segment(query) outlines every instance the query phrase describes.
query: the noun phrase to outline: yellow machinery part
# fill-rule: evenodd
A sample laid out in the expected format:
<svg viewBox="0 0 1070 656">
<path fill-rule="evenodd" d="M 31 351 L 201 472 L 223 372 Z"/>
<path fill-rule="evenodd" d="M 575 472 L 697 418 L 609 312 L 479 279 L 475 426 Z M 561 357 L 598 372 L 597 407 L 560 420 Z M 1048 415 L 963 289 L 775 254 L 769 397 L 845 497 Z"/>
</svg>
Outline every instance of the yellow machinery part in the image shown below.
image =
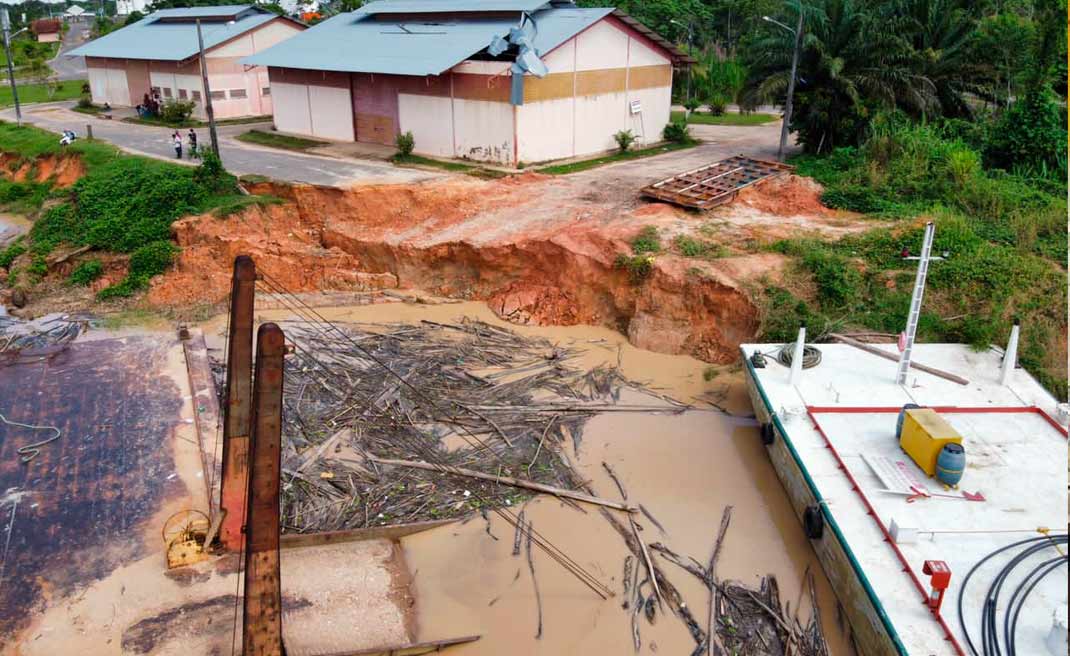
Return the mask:
<svg viewBox="0 0 1070 656">
<path fill-rule="evenodd" d="M 906 411 L 900 438 L 900 446 L 928 476 L 935 476 L 937 459 L 945 444 L 956 443 L 961 445 L 962 437 L 952 426 L 935 411 L 929 408 L 914 408 Z"/>
</svg>

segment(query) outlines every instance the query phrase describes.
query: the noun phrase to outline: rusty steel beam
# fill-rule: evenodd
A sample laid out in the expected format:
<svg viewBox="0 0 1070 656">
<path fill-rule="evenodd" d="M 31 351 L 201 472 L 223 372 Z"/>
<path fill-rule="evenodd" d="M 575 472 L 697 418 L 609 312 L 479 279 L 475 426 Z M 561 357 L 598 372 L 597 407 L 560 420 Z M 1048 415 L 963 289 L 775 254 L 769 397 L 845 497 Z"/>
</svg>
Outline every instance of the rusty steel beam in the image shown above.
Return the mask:
<svg viewBox="0 0 1070 656">
<path fill-rule="evenodd" d="M 253 319 L 256 271 L 252 258 L 246 255 L 239 255 L 234 262 L 231 299 L 223 425 L 222 474 L 220 495 L 221 521 L 219 531 L 220 542 L 227 551 L 240 551 L 243 537 L 242 528 L 248 482 L 248 456 L 251 415 Z"/>
<path fill-rule="evenodd" d="M 266 323 L 258 329 L 253 398 L 253 430 L 250 453 L 249 488 L 247 513 L 243 616 L 243 656 L 283 656 L 280 569 L 280 492 L 284 338 L 282 330 L 275 323 Z"/>
</svg>

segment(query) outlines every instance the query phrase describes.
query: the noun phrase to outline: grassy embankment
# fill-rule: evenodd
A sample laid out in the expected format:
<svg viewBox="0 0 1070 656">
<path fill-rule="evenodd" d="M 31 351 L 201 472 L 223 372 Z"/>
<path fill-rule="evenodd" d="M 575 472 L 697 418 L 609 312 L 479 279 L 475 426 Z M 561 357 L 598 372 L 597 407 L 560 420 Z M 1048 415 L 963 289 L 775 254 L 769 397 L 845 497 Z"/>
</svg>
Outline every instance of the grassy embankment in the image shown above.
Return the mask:
<svg viewBox="0 0 1070 656">
<path fill-rule="evenodd" d="M 540 173 L 555 175 L 563 175 L 587 170 L 612 163 L 654 156 L 699 145 L 702 141 L 696 140 L 669 142 L 647 148 L 618 152 L 589 159 L 548 166 L 536 169 Z"/>
<path fill-rule="evenodd" d="M 81 96 L 81 91 L 84 80 L 72 80 L 58 83 L 53 95 L 49 97 L 48 84 L 32 84 L 18 83 L 18 92 L 20 104 L 25 104 L 45 102 L 54 102 L 75 99 Z M 8 107 L 14 104 L 11 88 L 5 79 L 0 89 L 0 107 Z"/>
<path fill-rule="evenodd" d="M 776 121 L 778 117 L 771 114 L 755 112 L 744 114 L 733 112 L 726 112 L 720 115 L 713 115 L 708 113 L 692 112 L 688 118 L 687 124 L 696 124 L 738 126 L 754 126 Z M 671 116 L 671 121 L 683 121 L 685 112 L 680 111 L 672 111 Z"/>
<path fill-rule="evenodd" d="M 57 189 L 51 181 L 34 182 L 33 167 L 23 183 L 0 177 L 0 210 L 19 212 L 36 218 L 30 233 L 0 252 L 0 268 L 6 269 L 6 277 L 0 283 L 30 290 L 49 274 L 48 256 L 59 246 L 90 247 L 90 252 L 79 257 L 68 283 L 86 286 L 102 274 L 103 268 L 92 252 L 129 253 L 129 269 L 125 279 L 98 292 L 98 300 L 130 296 L 147 286 L 150 279 L 165 270 L 178 252 L 170 233 L 171 223 L 183 216 L 212 211 L 221 219 L 251 204 L 277 202 L 277 198 L 240 195 L 234 177 L 226 173 L 213 157 L 195 168 L 129 155 L 105 143 L 80 140 L 64 150 L 59 145 L 59 135 L 39 129 L 0 122 L 0 151 L 12 157 L 10 172 L 49 156 L 79 157 L 86 174 L 68 189 Z"/>
<path fill-rule="evenodd" d="M 236 136 L 238 140 L 249 143 L 288 150 L 304 151 L 314 147 L 327 145 L 327 142 L 323 141 L 258 130 L 251 130 Z"/>
<path fill-rule="evenodd" d="M 948 251 L 948 259 L 932 263 L 918 334 L 922 342 L 963 342 L 982 350 L 992 344 L 1004 344 L 1015 317 L 1022 322 L 1021 364 L 1060 399 L 1067 397 L 1066 344 L 1067 308 L 1067 190 L 1065 180 L 1018 175 L 984 168 L 979 149 L 958 136 L 952 126 L 927 126 L 888 128 L 875 134 L 861 148 L 840 149 L 828 157 L 800 156 L 794 160 L 800 174 L 812 176 L 825 185 L 822 201 L 829 206 L 860 212 L 874 218 L 875 229 L 830 242 L 808 239 L 781 240 L 767 247 L 791 257 L 795 265 L 782 285 L 768 284 L 762 291 L 764 340 L 785 341 L 792 339 L 801 320 L 817 335 L 855 328 L 895 334 L 904 329 L 917 263 L 901 259 L 902 248 L 919 253 L 925 220 L 936 222 L 935 252 Z"/>
</svg>

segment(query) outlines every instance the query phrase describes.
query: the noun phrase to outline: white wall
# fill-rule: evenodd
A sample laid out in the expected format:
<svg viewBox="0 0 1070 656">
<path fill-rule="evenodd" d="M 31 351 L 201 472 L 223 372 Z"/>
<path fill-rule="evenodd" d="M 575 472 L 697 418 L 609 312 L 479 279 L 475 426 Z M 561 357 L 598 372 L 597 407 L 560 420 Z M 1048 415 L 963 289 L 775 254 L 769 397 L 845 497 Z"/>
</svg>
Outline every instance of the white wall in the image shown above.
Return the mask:
<svg viewBox="0 0 1070 656">
<path fill-rule="evenodd" d="M 446 97 L 398 93 L 399 131 L 403 133 L 410 130 L 414 135 L 415 152 L 431 156 L 454 157 L 453 134 L 453 111 L 451 99 Z"/>
<path fill-rule="evenodd" d="M 125 69 L 102 68 L 89 69 L 89 77 L 92 97 L 94 102 L 98 104 L 108 103 L 114 106 L 127 106 L 130 102 L 130 97 Z"/>
<path fill-rule="evenodd" d="M 307 85 L 271 81 L 271 95 L 274 107 L 274 121 L 276 129 L 281 132 L 304 135 L 311 135 L 312 129 Z"/>
<path fill-rule="evenodd" d="M 454 99 L 456 156 L 476 160 L 503 163 L 511 163 L 513 159 L 513 107 L 508 103 L 474 100 Z"/>
<path fill-rule="evenodd" d="M 355 141 L 350 89 L 312 85 L 307 85 L 313 136 L 331 140 L 346 141 Z"/>
<path fill-rule="evenodd" d="M 577 136 L 574 130 L 574 125 L 576 102 L 573 97 L 524 104 L 517 108 L 517 137 L 519 158 L 527 164 L 571 156 L 574 151 L 574 140 Z"/>
</svg>

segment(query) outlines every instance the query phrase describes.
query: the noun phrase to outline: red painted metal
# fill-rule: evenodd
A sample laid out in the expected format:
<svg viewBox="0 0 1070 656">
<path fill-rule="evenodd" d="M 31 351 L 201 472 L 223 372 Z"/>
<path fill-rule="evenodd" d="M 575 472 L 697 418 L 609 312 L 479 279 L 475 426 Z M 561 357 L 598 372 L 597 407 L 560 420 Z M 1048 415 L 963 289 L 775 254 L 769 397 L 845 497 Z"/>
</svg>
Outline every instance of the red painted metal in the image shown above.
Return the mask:
<svg viewBox="0 0 1070 656">
<path fill-rule="evenodd" d="M 220 496 L 220 506 L 223 517 L 219 531 L 220 542 L 227 551 L 240 552 L 243 538 L 242 527 L 244 518 L 248 475 L 248 457 L 251 411 L 253 314 L 256 274 L 254 262 L 249 256 L 241 255 L 235 259 L 232 285 L 226 379 L 226 390 L 223 412 L 222 474 Z"/>
<path fill-rule="evenodd" d="M 934 613 L 938 613 L 947 589 L 950 584 L 951 574 L 951 570 L 945 561 L 939 560 L 926 560 L 923 565 L 922 573 L 930 576 L 930 583 L 931 589 L 928 600 L 929 607 Z"/>
<path fill-rule="evenodd" d="M 952 632 L 950 628 L 938 611 L 934 611 L 929 604 L 929 593 L 892 537 L 888 529 L 880 519 L 875 509 L 833 445 L 817 419 L 816 413 L 845 413 L 860 412 L 858 408 L 828 408 L 808 407 L 807 411 L 815 429 L 822 436 L 826 447 L 833 455 L 839 468 L 849 481 L 853 490 L 861 500 L 870 516 L 883 534 L 884 540 L 893 551 L 900 562 L 904 572 L 908 573 L 920 595 L 922 603 L 926 605 L 943 630 L 946 640 L 950 642 L 959 656 L 967 656 L 967 654 Z M 869 409 L 869 412 L 891 412 L 893 409 L 885 408 Z M 899 412 L 900 408 L 893 408 L 895 412 Z"/>
</svg>

